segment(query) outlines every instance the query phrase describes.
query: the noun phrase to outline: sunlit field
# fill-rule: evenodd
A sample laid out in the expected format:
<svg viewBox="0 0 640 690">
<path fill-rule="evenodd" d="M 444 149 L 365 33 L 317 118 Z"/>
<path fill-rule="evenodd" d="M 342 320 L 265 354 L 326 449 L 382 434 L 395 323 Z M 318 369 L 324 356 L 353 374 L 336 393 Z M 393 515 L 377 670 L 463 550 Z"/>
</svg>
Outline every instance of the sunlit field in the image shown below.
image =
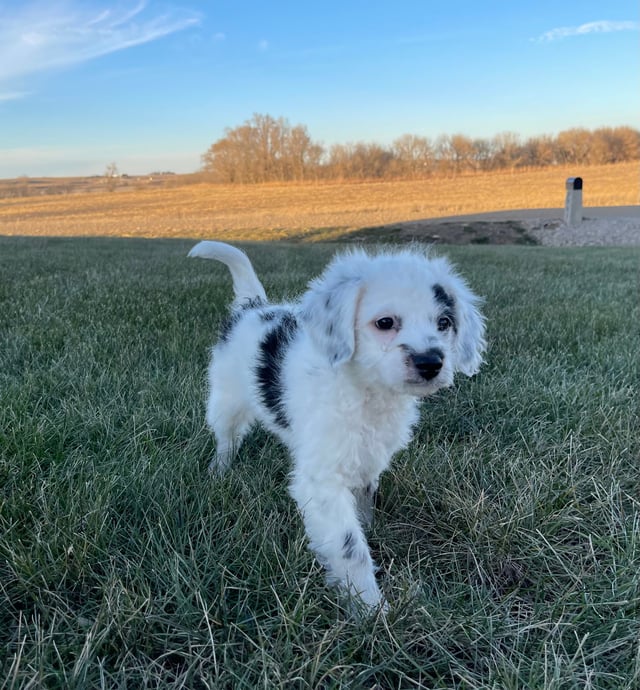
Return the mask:
<svg viewBox="0 0 640 690">
<path fill-rule="evenodd" d="M 564 204 L 565 178 L 579 174 L 584 178 L 584 206 L 632 205 L 640 203 L 640 184 L 637 161 L 606 166 L 592 166 L 579 169 L 562 167 L 525 171 L 473 174 L 447 178 L 439 177 L 418 181 L 281 184 L 247 185 L 181 184 L 179 177 L 169 178 L 165 184 L 120 181 L 114 191 L 107 191 L 105 181 L 97 180 L 95 184 L 100 191 L 0 199 L 0 235 L 116 236 L 137 237 L 215 237 L 229 240 L 300 239 L 340 235 L 366 227 L 454 215 L 523 208 L 561 208 Z"/>
<path fill-rule="evenodd" d="M 485 301 L 490 348 L 482 372 L 425 402 L 414 440 L 383 477 L 370 540 L 391 611 L 361 621 L 345 610 L 307 548 L 301 521 L 287 493 L 288 456 L 282 446 L 256 428 L 226 476 L 213 480 L 205 470 L 215 444 L 203 424 L 207 353 L 231 296 L 230 278 L 222 265 L 186 259 L 191 243 L 183 240 L 4 238 L 0 243 L 0 688 L 364 688 L 565 689 L 632 690 L 640 686 L 640 507 L 638 489 L 639 426 L 638 279 L 639 250 L 475 246 L 442 248 Z M 401 217 L 415 204 L 415 214 L 468 211 L 461 201 L 443 201 L 428 183 L 242 189 L 200 187 L 1 202 L 12 233 L 181 234 L 247 234 L 275 208 L 273 226 L 289 227 L 305 207 L 309 224 L 319 211 L 360 224 L 347 213 L 350 199 L 372 198 L 363 219 Z M 337 245 L 273 243 L 246 247 L 269 294 L 276 299 L 299 292 L 337 249 Z M 511 196 L 491 198 L 491 205 L 548 205 L 565 172 L 543 194 L 511 184 Z M 596 189 L 595 175 L 585 175 L 590 203 L 628 203 L 634 199 Z M 528 174 L 500 177 L 491 194 Z M 413 190 L 414 200 L 399 198 L 398 189 Z"/>
</svg>

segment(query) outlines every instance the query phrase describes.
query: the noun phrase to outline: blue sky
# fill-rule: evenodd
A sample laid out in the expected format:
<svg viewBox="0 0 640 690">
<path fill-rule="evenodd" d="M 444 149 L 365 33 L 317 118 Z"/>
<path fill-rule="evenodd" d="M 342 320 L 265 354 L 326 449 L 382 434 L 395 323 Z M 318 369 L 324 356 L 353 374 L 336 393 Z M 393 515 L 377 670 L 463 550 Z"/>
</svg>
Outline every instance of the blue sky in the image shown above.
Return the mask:
<svg viewBox="0 0 640 690">
<path fill-rule="evenodd" d="M 640 20 L 637 0 L 562 2 L 547 0 L 526 3 L 509 0 L 432 0 L 303 1 L 231 0 L 204 2 L 197 0 L 0 0 L 0 177 L 101 174 L 112 161 L 122 173 L 139 174 L 156 170 L 197 171 L 201 156 L 213 142 L 257 113 L 287 118 L 292 125 L 305 124 L 313 140 L 326 145 L 363 140 L 388 144 L 405 132 L 430 137 L 458 133 L 480 138 L 511 130 L 525 137 L 569 128 L 627 124 L 640 128 Z"/>
</svg>

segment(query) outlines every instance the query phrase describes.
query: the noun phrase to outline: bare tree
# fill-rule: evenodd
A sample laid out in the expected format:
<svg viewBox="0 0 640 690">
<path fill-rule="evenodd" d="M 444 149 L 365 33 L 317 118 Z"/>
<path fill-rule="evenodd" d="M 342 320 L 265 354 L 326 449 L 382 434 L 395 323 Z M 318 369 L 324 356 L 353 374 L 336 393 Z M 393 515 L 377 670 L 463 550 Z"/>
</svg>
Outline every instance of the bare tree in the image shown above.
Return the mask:
<svg viewBox="0 0 640 690">
<path fill-rule="evenodd" d="M 286 149 L 285 153 L 286 163 L 286 172 L 285 179 L 301 181 L 311 178 L 317 177 L 318 171 L 324 151 L 323 147 L 318 144 L 314 144 L 306 128 L 299 124 L 291 129 L 286 140 Z"/>
<path fill-rule="evenodd" d="M 375 143 L 357 142 L 356 143 L 338 144 L 331 147 L 326 168 L 330 177 L 338 179 L 374 179 L 389 176 L 394 153 Z"/>
<path fill-rule="evenodd" d="M 616 147 L 616 161 L 629 160 L 636 160 L 640 159 L 640 131 L 627 126 L 618 127 L 613 130 L 613 140 L 620 143 Z"/>
<path fill-rule="evenodd" d="M 119 177 L 119 172 L 116 163 L 112 162 L 106 166 L 104 175 L 107 188 L 110 191 L 114 191 L 117 185 L 117 181 Z"/>
<path fill-rule="evenodd" d="M 618 127 L 614 128 L 599 128 L 593 132 L 590 150 L 590 162 L 597 163 L 614 163 L 629 160 L 637 160 L 640 156 L 640 132 L 629 127 Z"/>
<path fill-rule="evenodd" d="M 467 136 L 460 134 L 453 134 L 450 139 L 450 145 L 449 147 L 455 172 L 458 173 L 474 168 L 473 164 L 475 151 L 473 141 Z"/>
<path fill-rule="evenodd" d="M 490 170 L 494 163 L 493 158 L 493 148 L 491 143 L 488 139 L 482 138 L 473 139 L 473 155 L 472 166 L 475 171 L 483 171 Z"/>
<path fill-rule="evenodd" d="M 492 140 L 494 167 L 504 169 L 508 168 L 513 169 L 522 163 L 522 148 L 518 134 L 511 132 L 504 132 L 496 135 Z"/>
<path fill-rule="evenodd" d="M 300 181 L 322 177 L 330 179 L 380 179 L 394 177 L 414 179 L 425 177 L 435 172 L 454 175 L 468 171 L 511 169 L 522 166 L 542 166 L 564 163 L 574 164 L 607 163 L 640 159 L 640 132 L 630 127 L 603 128 L 593 131 L 577 128 L 564 131 L 553 137 L 547 135 L 532 137 L 522 142 L 517 134 L 510 132 L 501 133 L 490 139 L 473 139 L 463 134 L 441 135 L 433 142 L 425 137 L 407 134 L 396 139 L 389 148 L 373 142 L 361 142 L 332 145 L 328 152 L 319 144 L 313 142 L 304 125 L 291 126 L 286 119 L 255 114 L 239 127 L 225 130 L 225 136 L 214 143 L 202 157 L 203 168 L 216 182 L 237 183 L 251 183 L 275 181 Z M 118 169 L 112 163 L 107 174 L 112 180 Z"/>
<path fill-rule="evenodd" d="M 556 161 L 556 155 L 553 137 L 546 135 L 531 137 L 521 146 L 521 158 L 523 166 L 535 167 L 553 165 Z"/>
<path fill-rule="evenodd" d="M 424 177 L 433 171 L 435 162 L 435 157 L 433 147 L 428 138 L 423 137 L 416 135 L 407 134 L 400 137 L 393 142 L 391 148 L 394 160 L 394 170 L 396 175 L 413 179 Z"/>
<path fill-rule="evenodd" d="M 447 174 L 457 174 L 473 167 L 474 154 L 475 154 L 473 141 L 467 136 L 460 134 L 452 135 L 441 135 L 436 139 L 435 148 L 435 153 L 438 163 L 438 171 Z"/>
<path fill-rule="evenodd" d="M 225 182 L 254 183 L 259 182 L 301 180 L 307 179 L 315 165 L 317 166 L 322 155 L 322 147 L 313 143 L 305 127 L 300 124 L 292 128 L 284 118 L 275 119 L 268 115 L 255 114 L 252 119 L 237 128 L 225 130 L 225 136 L 214 143 L 202 157 L 203 171 L 211 173 L 216 181 Z"/>
<path fill-rule="evenodd" d="M 592 139 L 592 133 L 583 128 L 574 128 L 560 132 L 556 138 L 556 153 L 559 162 L 573 164 L 586 164 L 589 162 Z"/>
</svg>

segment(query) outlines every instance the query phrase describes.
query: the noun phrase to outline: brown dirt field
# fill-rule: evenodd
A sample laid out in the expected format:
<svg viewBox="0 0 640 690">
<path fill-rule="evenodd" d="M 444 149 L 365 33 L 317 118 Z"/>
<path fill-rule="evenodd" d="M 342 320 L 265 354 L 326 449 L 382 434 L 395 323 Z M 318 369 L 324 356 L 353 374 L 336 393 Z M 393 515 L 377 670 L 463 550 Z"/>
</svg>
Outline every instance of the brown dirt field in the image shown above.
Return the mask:
<svg viewBox="0 0 640 690">
<path fill-rule="evenodd" d="M 182 184 L 179 176 L 161 186 L 128 185 L 115 190 L 21 197 L 0 200 L 0 235 L 159 237 L 215 238 L 235 241 L 365 239 L 378 227 L 380 239 L 400 239 L 398 229 L 402 224 L 429 218 L 523 208 L 563 207 L 566 178 L 578 174 L 584 178 L 584 206 L 634 205 L 640 203 L 640 182 L 638 161 L 616 165 L 576 168 L 560 167 L 524 171 L 472 174 L 455 177 L 408 181 L 247 185 Z M 438 236 L 431 241 L 522 242 L 530 241 L 518 223 L 491 223 L 465 229 L 450 223 L 429 226 L 429 234 Z"/>
</svg>

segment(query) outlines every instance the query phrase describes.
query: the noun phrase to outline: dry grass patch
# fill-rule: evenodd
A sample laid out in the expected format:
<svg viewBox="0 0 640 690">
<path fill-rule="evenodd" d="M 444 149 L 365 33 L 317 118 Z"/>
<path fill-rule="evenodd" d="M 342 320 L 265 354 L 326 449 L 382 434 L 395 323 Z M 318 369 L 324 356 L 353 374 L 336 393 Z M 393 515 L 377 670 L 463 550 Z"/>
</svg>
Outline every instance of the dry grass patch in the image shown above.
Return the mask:
<svg viewBox="0 0 640 690">
<path fill-rule="evenodd" d="M 451 215 L 523 208 L 561 207 L 564 202 L 564 180 L 579 172 L 585 180 L 584 202 L 586 206 L 632 205 L 640 202 L 637 161 L 615 165 L 586 167 L 577 172 L 575 168 L 559 167 L 528 171 L 488 173 L 413 181 L 344 183 L 271 184 L 246 186 L 203 184 L 180 185 L 175 182 L 163 188 L 128 188 L 118 191 L 7 199 L 0 202 L 0 233 L 8 235 L 33 235 L 171 237 L 202 237 L 214 235 L 222 239 L 239 240 L 280 239 L 304 236 L 322 228 L 346 231 L 375 226 Z"/>
</svg>

